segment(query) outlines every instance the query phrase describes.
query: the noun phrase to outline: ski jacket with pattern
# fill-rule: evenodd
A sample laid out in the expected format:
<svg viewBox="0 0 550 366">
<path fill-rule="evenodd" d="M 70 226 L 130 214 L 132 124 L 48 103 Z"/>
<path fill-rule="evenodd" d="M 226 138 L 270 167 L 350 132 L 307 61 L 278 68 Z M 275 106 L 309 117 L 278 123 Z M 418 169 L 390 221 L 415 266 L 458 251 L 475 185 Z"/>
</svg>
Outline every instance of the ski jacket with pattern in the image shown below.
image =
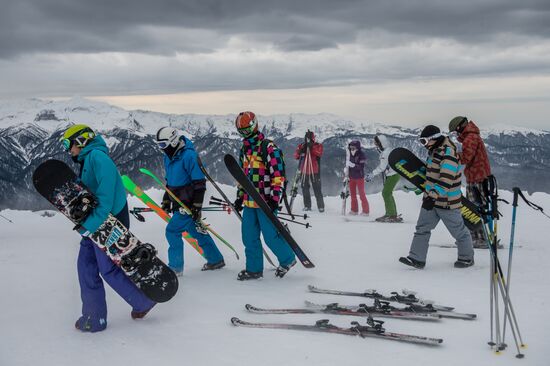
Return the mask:
<svg viewBox="0 0 550 366">
<path fill-rule="evenodd" d="M 426 175 L 425 194 L 435 200 L 435 207 L 446 209 L 458 209 L 462 207 L 461 200 L 462 195 L 461 188 L 461 172 L 455 145 L 450 141 L 448 137 L 444 137 L 443 141 L 437 146 L 430 150 L 426 165 Z"/>
<path fill-rule="evenodd" d="M 464 173 L 467 183 L 479 183 L 484 181 L 491 173 L 489 161 L 485 145 L 480 135 L 480 131 L 473 121 L 470 121 L 459 135 L 458 140 L 462 145 L 462 152 L 458 154 L 460 159 L 461 164 L 465 165 Z"/>
<path fill-rule="evenodd" d="M 266 139 L 261 132 L 251 137 L 243 140 L 243 145 L 239 157 L 239 164 L 248 178 L 266 202 L 270 200 L 281 203 L 285 180 L 284 173 L 284 166 L 282 152 L 272 141 L 267 144 L 267 162 L 262 161 L 262 141 Z M 243 203 L 246 207 L 257 208 L 257 205 L 239 185 L 237 196 L 243 198 Z"/>
<path fill-rule="evenodd" d="M 185 142 L 184 147 L 177 151 L 172 158 L 164 154 L 165 177 L 168 187 L 182 202 L 188 206 L 192 205 L 193 203 L 202 204 L 206 188 L 206 179 L 197 161 L 197 154 L 194 148 L 192 141 L 183 136 L 179 138 Z M 172 198 L 165 194 L 165 198 Z"/>
<path fill-rule="evenodd" d="M 354 167 L 348 167 L 348 174 L 349 178 L 354 179 L 359 179 L 365 177 L 364 170 L 366 163 L 366 154 L 362 149 L 361 145 L 359 141 L 352 141 L 348 146 L 349 162 L 356 164 Z M 357 148 L 355 155 L 352 155 L 349 149 L 350 146 L 353 146 Z"/>
<path fill-rule="evenodd" d="M 109 150 L 103 138 L 99 135 L 93 139 L 82 149 L 76 160 L 81 164 L 80 177 L 85 186 L 94 194 L 97 199 L 98 203 L 97 207 L 92 211 L 82 224 L 85 229 L 93 234 L 103 223 L 111 212 L 114 215 L 119 214 L 126 204 L 126 193 L 120 175 L 116 166 L 108 154 Z"/>
<path fill-rule="evenodd" d="M 305 143 L 299 144 L 295 151 L 294 156 L 295 160 L 301 159 L 299 168 L 302 173 L 306 175 L 318 174 L 320 170 L 319 163 L 321 157 L 323 153 L 323 146 L 321 143 L 315 142 L 315 136 L 312 131 L 311 135 L 312 137 L 312 144 L 308 150 Z"/>
</svg>

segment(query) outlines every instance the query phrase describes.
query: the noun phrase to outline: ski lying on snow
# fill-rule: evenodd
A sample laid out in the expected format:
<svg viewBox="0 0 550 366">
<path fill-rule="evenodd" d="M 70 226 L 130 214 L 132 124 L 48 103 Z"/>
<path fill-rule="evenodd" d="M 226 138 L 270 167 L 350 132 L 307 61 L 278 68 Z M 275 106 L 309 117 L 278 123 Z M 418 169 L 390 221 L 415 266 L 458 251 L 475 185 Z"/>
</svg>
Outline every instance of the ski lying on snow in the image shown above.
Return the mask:
<svg viewBox="0 0 550 366">
<path fill-rule="evenodd" d="M 357 322 L 351 322 L 351 327 L 347 328 L 342 328 L 329 323 L 328 319 L 319 320 L 313 325 L 290 324 L 280 323 L 257 323 L 247 322 L 234 317 L 230 319 L 233 325 L 238 326 L 254 328 L 281 329 L 309 331 L 342 334 L 346 335 L 359 336 L 363 338 L 372 337 L 413 343 L 433 346 L 438 345 L 443 342 L 443 339 L 387 332 L 382 326 L 383 322 L 368 317 L 366 325 L 361 325 Z"/>
<path fill-rule="evenodd" d="M 335 290 L 320 289 L 312 285 L 308 285 L 308 291 L 315 293 L 350 296 L 356 296 L 377 299 L 384 301 L 396 302 L 409 305 L 411 304 L 432 305 L 437 310 L 446 311 L 450 311 L 454 310 L 454 307 L 433 304 L 431 301 L 423 300 L 416 297 L 414 292 L 403 290 L 403 296 L 397 292 L 391 292 L 391 296 L 386 296 L 379 293 L 375 290 L 366 290 L 364 293 Z"/>
<path fill-rule="evenodd" d="M 392 314 L 406 314 L 414 316 L 417 315 L 423 316 L 428 315 L 437 319 L 440 318 L 449 318 L 467 320 L 473 320 L 477 318 L 477 314 L 460 313 L 452 311 L 447 311 L 437 310 L 431 305 L 410 304 L 402 308 L 395 307 L 390 305 L 389 302 L 374 299 L 374 306 L 369 306 L 365 304 L 353 305 L 344 305 L 335 303 L 324 305 L 305 301 L 306 307 L 313 309 L 322 309 L 330 307 L 334 307 L 344 311 L 355 312 L 366 314 L 370 313 L 372 316 L 393 317 Z M 398 315 L 397 318 L 405 318 L 404 316 Z M 432 320 L 430 319 L 420 318 L 419 320 Z M 415 317 L 407 318 L 408 319 L 419 319 Z M 356 314 L 348 314 L 352 316 Z"/>
<path fill-rule="evenodd" d="M 393 310 L 386 308 L 378 308 L 374 306 L 368 306 L 358 307 L 354 309 L 342 307 L 336 303 L 325 305 L 319 305 L 307 302 L 306 304 L 308 308 L 280 309 L 270 309 L 258 308 L 248 304 L 244 306 L 249 312 L 261 314 L 316 314 L 318 313 L 336 315 L 343 315 L 367 317 L 371 316 L 378 317 L 383 317 L 404 319 L 413 320 L 436 321 L 441 319 L 440 315 L 436 313 L 416 313 L 405 311 Z"/>
</svg>

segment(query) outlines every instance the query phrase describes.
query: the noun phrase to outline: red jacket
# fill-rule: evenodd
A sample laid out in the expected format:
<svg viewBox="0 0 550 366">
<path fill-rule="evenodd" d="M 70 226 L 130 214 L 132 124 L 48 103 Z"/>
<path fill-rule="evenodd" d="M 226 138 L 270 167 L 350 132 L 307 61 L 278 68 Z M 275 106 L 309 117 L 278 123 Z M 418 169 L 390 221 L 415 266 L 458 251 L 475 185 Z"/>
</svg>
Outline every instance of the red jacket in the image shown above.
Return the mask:
<svg viewBox="0 0 550 366">
<path fill-rule="evenodd" d="M 481 182 L 491 174 L 491 170 L 487 153 L 484 143 L 480 135 L 480 131 L 473 121 L 470 121 L 459 135 L 457 140 L 462 143 L 462 152 L 459 153 L 460 163 L 465 165 L 464 174 L 468 183 L 477 183 Z"/>
<path fill-rule="evenodd" d="M 303 156 L 299 167 L 302 173 L 308 175 L 315 174 L 319 174 L 319 160 L 323 153 L 323 145 L 314 141 L 316 136 L 312 135 L 313 144 L 309 150 L 309 154 L 301 152 L 305 144 L 305 143 L 299 144 L 294 153 L 294 158 L 298 160 Z"/>
</svg>

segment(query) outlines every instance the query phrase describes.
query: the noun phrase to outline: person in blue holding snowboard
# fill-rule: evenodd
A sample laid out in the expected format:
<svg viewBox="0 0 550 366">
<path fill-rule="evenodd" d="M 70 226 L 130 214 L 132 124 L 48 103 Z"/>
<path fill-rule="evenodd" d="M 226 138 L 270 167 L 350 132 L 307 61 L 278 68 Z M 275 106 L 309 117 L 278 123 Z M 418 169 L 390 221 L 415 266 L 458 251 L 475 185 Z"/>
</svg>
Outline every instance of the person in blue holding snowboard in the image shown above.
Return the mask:
<svg viewBox="0 0 550 366">
<path fill-rule="evenodd" d="M 163 127 L 156 133 L 156 142 L 158 146 L 164 153 L 165 174 L 168 189 L 176 195 L 191 211 L 190 216 L 165 191 L 161 207 L 168 212 L 173 212 L 173 216 L 166 227 L 166 236 L 169 246 L 168 255 L 170 268 L 174 270 L 178 276 L 182 276 L 184 264 L 182 232 L 186 231 L 198 241 L 199 245 L 204 251 L 204 255 L 207 261 L 202 268 L 203 271 L 220 269 L 225 266 L 224 258 L 208 233 L 203 230 L 199 223 L 201 219 L 201 213 L 206 187 L 206 179 L 198 164 L 197 155 L 192 142 L 173 127 Z"/>
<path fill-rule="evenodd" d="M 109 214 L 113 214 L 122 224 L 128 228 L 130 223 L 126 194 L 120 175 L 114 163 L 108 154 L 108 148 L 103 138 L 86 125 L 79 124 L 72 126 L 66 130 L 61 139 L 65 151 L 69 152 L 74 162 L 80 164 L 80 172 L 79 176 L 82 182 L 97 198 L 98 204 L 82 223 L 73 228 L 82 235 L 77 263 L 78 275 L 81 293 L 82 307 L 82 314 L 75 324 L 76 329 L 85 332 L 96 332 L 104 330 L 107 326 L 107 307 L 103 280 L 109 284 L 117 294 L 123 298 L 132 308 L 131 315 L 133 319 L 143 318 L 156 303 L 145 296 L 139 289 L 126 275 L 88 236 L 95 232 L 107 218 Z"/>
</svg>

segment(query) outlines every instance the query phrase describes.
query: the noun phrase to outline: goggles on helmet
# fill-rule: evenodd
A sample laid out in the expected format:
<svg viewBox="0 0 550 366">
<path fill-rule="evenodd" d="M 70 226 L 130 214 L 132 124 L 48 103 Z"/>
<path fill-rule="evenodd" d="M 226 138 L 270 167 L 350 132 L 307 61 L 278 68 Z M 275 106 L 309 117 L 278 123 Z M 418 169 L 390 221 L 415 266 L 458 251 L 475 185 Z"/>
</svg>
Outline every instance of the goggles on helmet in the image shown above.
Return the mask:
<svg viewBox="0 0 550 366">
<path fill-rule="evenodd" d="M 79 147 L 83 147 L 86 143 L 86 142 L 94 137 L 95 137 L 95 133 L 90 128 L 86 128 L 80 131 L 79 131 L 77 136 L 73 137 L 65 138 L 61 140 L 64 151 L 68 151 L 73 147 L 71 146 L 75 145 Z"/>
<path fill-rule="evenodd" d="M 441 133 L 437 133 L 433 135 L 428 137 L 423 137 L 419 139 L 419 142 L 424 146 L 426 146 L 430 141 L 438 138 L 442 136 L 442 134 Z"/>
</svg>

